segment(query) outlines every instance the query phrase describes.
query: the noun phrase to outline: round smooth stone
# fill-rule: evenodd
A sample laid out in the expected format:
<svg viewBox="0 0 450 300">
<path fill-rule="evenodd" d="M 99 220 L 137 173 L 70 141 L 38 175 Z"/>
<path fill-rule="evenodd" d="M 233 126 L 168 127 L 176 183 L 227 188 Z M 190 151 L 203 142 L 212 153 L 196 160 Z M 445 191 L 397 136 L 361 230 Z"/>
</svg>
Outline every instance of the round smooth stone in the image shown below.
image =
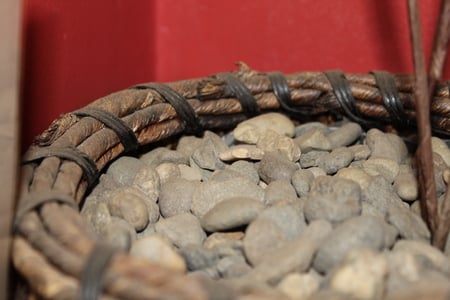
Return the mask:
<svg viewBox="0 0 450 300">
<path fill-rule="evenodd" d="M 223 231 L 228 230 L 249 224 L 264 208 L 264 204 L 260 201 L 252 198 L 244 197 L 237 197 L 226 199 L 218 203 L 202 217 L 201 222 L 202 226 L 206 231 L 210 232 Z"/>
<path fill-rule="evenodd" d="M 252 118 L 242 122 L 233 130 L 233 135 L 236 140 L 246 143 L 251 144 L 256 144 L 263 133 L 268 129 L 272 130 L 280 135 L 289 137 L 293 137 L 295 133 L 295 128 L 292 122 L 285 115 L 278 113 L 267 113 Z"/>
<path fill-rule="evenodd" d="M 158 234 L 152 234 L 137 240 L 138 241 L 134 242 L 130 250 L 130 254 L 133 256 L 142 257 L 149 261 L 153 263 L 164 267 L 172 271 L 183 273 L 187 270 L 185 261 L 182 256 L 176 252 L 171 244 L 165 239 Z"/>
<path fill-rule="evenodd" d="M 175 246 L 181 248 L 190 245 L 201 245 L 206 238 L 206 234 L 201 227 L 199 220 L 193 215 L 188 213 L 184 213 L 170 217 L 165 219 L 160 219 L 155 225 L 155 231 L 170 240 Z"/>
</svg>

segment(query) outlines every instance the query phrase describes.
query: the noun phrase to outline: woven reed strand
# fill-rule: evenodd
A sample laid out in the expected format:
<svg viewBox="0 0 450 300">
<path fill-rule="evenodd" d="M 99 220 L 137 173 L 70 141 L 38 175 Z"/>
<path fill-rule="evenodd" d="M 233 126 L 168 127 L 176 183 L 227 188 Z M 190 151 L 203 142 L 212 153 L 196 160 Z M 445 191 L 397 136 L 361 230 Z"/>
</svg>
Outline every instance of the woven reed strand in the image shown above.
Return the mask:
<svg viewBox="0 0 450 300">
<path fill-rule="evenodd" d="M 27 281 L 33 292 L 44 298 L 75 298 L 79 292 L 79 277 L 85 262 L 96 242 L 96 237 L 78 212 L 67 206 L 54 203 L 47 203 L 25 215 L 17 225 L 13 246 L 13 262 L 16 269 Z M 157 295 L 161 297 L 176 297 L 180 299 L 206 299 L 208 295 L 200 283 L 194 279 L 174 273 L 125 254 L 116 254 L 111 262 L 103 279 L 104 286 L 102 299 L 145 299 Z M 135 133 L 141 146 L 183 133 L 183 124 L 177 117 L 175 110 L 154 90 L 127 89 L 99 99 L 87 106 L 104 110 L 122 119 Z M 75 147 L 93 159 L 99 170 L 122 153 L 124 148 L 113 131 L 91 117 L 79 118 L 69 113 L 54 121 L 48 129 L 38 137 L 30 152 L 36 147 Z M 246 118 L 238 100 L 233 97 L 229 88 L 218 78 L 211 76 L 203 78 L 169 83 L 170 87 L 186 98 L 197 114 L 204 129 L 220 129 L 229 128 Z M 19 203 L 33 198 L 33 194 L 49 191 L 71 196 L 80 205 L 88 187 L 83 178 L 83 171 L 76 163 L 55 157 L 49 157 L 23 166 Z M 301 72 L 286 76 L 295 109 L 305 109 L 313 116 L 334 110 L 339 112 L 339 105 L 324 74 L 320 72 Z M 363 117 L 389 124 L 389 114 L 384 105 L 372 74 L 346 74 L 357 107 Z M 280 106 L 272 90 L 270 81 L 266 75 L 249 69 L 242 64 L 240 70 L 233 73 L 244 82 L 254 96 L 261 111 L 279 110 Z M 438 84 L 431 106 L 433 128 L 450 135 L 450 99 L 448 85 Z M 402 103 L 410 120 L 414 122 L 413 80 L 412 76 L 396 74 L 395 79 Z"/>
</svg>

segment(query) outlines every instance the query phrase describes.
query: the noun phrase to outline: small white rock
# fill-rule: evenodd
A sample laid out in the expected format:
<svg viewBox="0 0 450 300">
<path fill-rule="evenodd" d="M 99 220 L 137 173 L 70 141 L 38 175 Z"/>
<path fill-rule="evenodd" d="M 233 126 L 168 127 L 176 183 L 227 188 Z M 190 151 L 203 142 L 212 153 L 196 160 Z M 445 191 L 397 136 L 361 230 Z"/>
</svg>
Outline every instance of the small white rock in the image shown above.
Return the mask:
<svg viewBox="0 0 450 300">
<path fill-rule="evenodd" d="M 399 164 L 395 161 L 391 159 L 383 158 L 371 158 L 363 163 L 363 168 L 365 172 L 372 176 L 382 175 L 388 182 L 392 183 L 398 174 L 399 172 Z"/>
<path fill-rule="evenodd" d="M 256 144 L 261 135 L 268 129 L 272 130 L 283 136 L 293 137 L 295 133 L 295 127 L 293 123 L 284 115 L 279 113 L 267 113 L 247 120 L 241 123 L 234 129 L 233 134 L 234 138 L 239 141 L 250 144 Z"/>
<path fill-rule="evenodd" d="M 352 250 L 348 253 L 342 264 L 331 275 L 329 284 L 332 289 L 345 293 L 354 297 L 357 299 L 381 299 L 384 292 L 384 280 L 388 270 L 388 266 L 386 258 L 381 254 L 369 249 L 363 248 Z"/>
<path fill-rule="evenodd" d="M 445 161 L 446 165 L 450 167 L 450 150 L 447 146 L 445 142 L 440 139 L 436 137 L 432 137 L 431 141 L 432 145 L 432 151 L 439 154 L 442 158 Z"/>
<path fill-rule="evenodd" d="M 133 245 L 130 251 L 131 255 L 142 257 L 148 260 L 153 263 L 160 265 L 169 269 L 173 271 L 184 273 L 186 270 L 186 265 L 184 259 L 174 250 L 172 246 L 168 241 L 157 234 L 151 234 L 136 241 Z"/>
<path fill-rule="evenodd" d="M 320 284 L 319 278 L 310 273 L 302 274 L 304 273 L 290 273 L 277 285 L 277 289 L 278 289 L 291 299 L 300 300 L 305 300 L 310 298 L 313 294 L 319 290 Z"/>
</svg>

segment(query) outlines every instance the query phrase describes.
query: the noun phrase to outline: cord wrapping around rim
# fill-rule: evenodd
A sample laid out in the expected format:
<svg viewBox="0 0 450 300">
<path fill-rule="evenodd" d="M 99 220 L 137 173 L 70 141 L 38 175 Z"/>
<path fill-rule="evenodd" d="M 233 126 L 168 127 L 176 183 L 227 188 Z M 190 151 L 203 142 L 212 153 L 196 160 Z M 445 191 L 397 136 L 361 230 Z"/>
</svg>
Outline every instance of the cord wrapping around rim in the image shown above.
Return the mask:
<svg viewBox="0 0 450 300">
<path fill-rule="evenodd" d="M 109 245 L 102 243 L 97 243 L 94 247 L 91 253 L 87 259 L 85 263 L 84 268 L 81 274 L 80 283 L 81 288 L 79 298 L 81 300 L 93 300 L 97 299 L 102 289 L 103 281 L 102 283 L 103 276 L 112 258 L 119 250 Z"/>
<path fill-rule="evenodd" d="M 172 105 L 181 121 L 185 124 L 186 132 L 191 133 L 198 135 L 202 133 L 203 129 L 199 122 L 198 117 L 196 113 L 192 107 L 184 97 L 173 89 L 168 86 L 164 84 L 158 83 L 147 83 L 145 84 L 141 84 L 131 87 L 131 89 L 152 89 L 159 93 L 164 99 L 166 101 Z"/>
<path fill-rule="evenodd" d="M 371 73 L 374 77 L 377 85 L 380 91 L 381 96 L 385 107 L 391 117 L 393 123 L 397 125 L 398 127 L 403 128 L 410 125 L 401 102 L 397 87 L 396 88 L 395 80 L 392 74 L 388 72 L 384 71 L 373 71 L 369 73 Z"/>
<path fill-rule="evenodd" d="M 114 131 L 122 144 L 124 148 L 124 152 L 131 152 L 137 150 L 139 146 L 138 140 L 133 130 L 126 125 L 120 118 L 104 110 L 93 108 L 87 107 L 73 112 L 71 113 L 75 115 L 81 117 L 91 117 L 102 123 L 107 127 Z"/>
<path fill-rule="evenodd" d="M 48 157 L 57 157 L 62 159 L 66 159 L 75 162 L 83 171 L 83 176 L 87 182 L 90 188 L 96 181 L 100 174 L 95 162 L 86 154 L 82 152 L 78 149 L 74 147 L 54 147 L 50 146 L 48 147 L 37 147 L 31 148 L 25 155 L 25 159 L 21 162 L 24 164 L 32 163 Z"/>
<path fill-rule="evenodd" d="M 36 192 L 32 194 L 25 196 L 20 199 L 18 203 L 18 207 L 16 211 L 14 222 L 14 231 L 17 231 L 20 223 L 25 215 L 29 212 L 37 208 L 46 203 L 55 202 L 65 204 L 73 208 L 74 209 L 79 210 L 75 200 L 70 196 L 66 194 L 56 191 L 49 190 L 51 191 Z"/>
<path fill-rule="evenodd" d="M 280 72 L 273 72 L 269 73 L 266 73 L 271 83 L 273 91 L 281 107 L 286 111 L 293 114 L 297 117 L 300 117 L 306 119 L 308 119 L 312 116 L 303 110 L 293 108 L 293 104 L 290 93 L 288 84 L 285 76 Z"/>
<path fill-rule="evenodd" d="M 235 97 L 238 99 L 242 107 L 243 113 L 250 117 L 260 114 L 260 110 L 256 101 L 252 93 L 242 81 L 238 78 L 230 73 L 220 73 L 215 76 L 224 81 L 230 89 Z"/>
<path fill-rule="evenodd" d="M 347 117 L 351 120 L 359 123 L 366 126 L 376 126 L 376 123 L 363 119 L 361 115 L 358 111 L 356 106 L 356 102 L 352 94 L 351 90 L 350 85 L 343 72 L 339 70 L 333 70 L 324 72 L 332 88 L 337 101 Z"/>
</svg>

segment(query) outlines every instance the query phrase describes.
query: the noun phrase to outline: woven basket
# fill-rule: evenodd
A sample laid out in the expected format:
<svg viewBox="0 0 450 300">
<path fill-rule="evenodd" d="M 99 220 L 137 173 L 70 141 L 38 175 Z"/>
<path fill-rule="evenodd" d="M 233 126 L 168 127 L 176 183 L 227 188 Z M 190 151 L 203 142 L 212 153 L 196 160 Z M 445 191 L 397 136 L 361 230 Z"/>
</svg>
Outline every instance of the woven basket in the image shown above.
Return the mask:
<svg viewBox="0 0 450 300">
<path fill-rule="evenodd" d="M 367 74 L 344 74 L 337 72 L 303 72 L 287 75 L 258 73 L 241 64 L 239 71 L 165 84 L 143 84 L 104 97 L 77 111 L 63 115 L 36 139 L 36 143 L 26 154 L 21 171 L 20 197 L 14 225 L 13 259 L 14 267 L 25 281 L 30 294 L 47 299 L 99 298 L 106 299 L 209 299 L 212 293 L 198 280 L 183 274 L 175 273 L 119 251 L 99 241 L 88 224 L 78 213 L 87 192 L 95 185 L 100 172 L 107 164 L 126 152 L 133 153 L 147 145 L 186 133 L 201 134 L 202 130 L 224 130 L 253 115 L 276 110 L 285 112 L 295 119 L 304 120 L 321 117 L 325 122 L 330 114 L 344 114 L 365 126 L 394 127 L 401 133 L 414 129 L 415 112 L 413 97 L 413 76 L 382 72 Z M 436 88 L 431 108 L 433 130 L 442 135 L 450 135 L 450 108 L 449 85 L 442 83 Z"/>
</svg>

